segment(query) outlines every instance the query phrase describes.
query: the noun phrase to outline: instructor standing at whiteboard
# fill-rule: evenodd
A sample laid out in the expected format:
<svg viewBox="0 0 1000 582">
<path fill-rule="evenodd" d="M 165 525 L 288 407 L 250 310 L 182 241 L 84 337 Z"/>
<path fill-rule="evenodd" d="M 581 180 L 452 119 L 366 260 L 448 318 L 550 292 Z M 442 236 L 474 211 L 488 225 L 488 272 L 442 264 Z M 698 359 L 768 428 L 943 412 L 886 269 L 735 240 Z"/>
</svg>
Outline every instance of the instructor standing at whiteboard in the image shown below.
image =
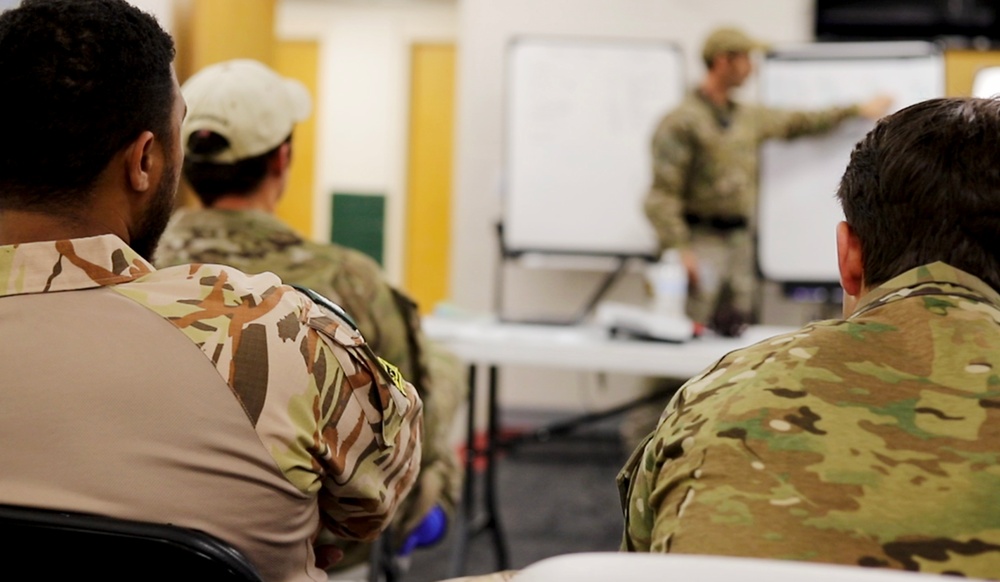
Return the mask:
<svg viewBox="0 0 1000 582">
<path fill-rule="evenodd" d="M 753 316 L 753 290 L 756 283 L 753 237 L 750 228 L 757 196 L 758 146 L 768 138 L 786 139 L 830 131 L 842 121 L 858 116 L 876 120 L 886 112 L 892 99 L 883 95 L 861 104 L 809 112 L 778 110 L 733 102 L 732 92 L 743 84 L 753 70 L 749 53 L 764 46 L 736 28 L 719 28 L 709 35 L 701 52 L 708 71 L 703 80 L 680 105 L 661 120 L 652 139 L 653 183 L 643 207 L 656 232 L 661 249 L 678 248 L 689 279 L 688 316 L 724 335 L 738 335 Z"/>
</svg>

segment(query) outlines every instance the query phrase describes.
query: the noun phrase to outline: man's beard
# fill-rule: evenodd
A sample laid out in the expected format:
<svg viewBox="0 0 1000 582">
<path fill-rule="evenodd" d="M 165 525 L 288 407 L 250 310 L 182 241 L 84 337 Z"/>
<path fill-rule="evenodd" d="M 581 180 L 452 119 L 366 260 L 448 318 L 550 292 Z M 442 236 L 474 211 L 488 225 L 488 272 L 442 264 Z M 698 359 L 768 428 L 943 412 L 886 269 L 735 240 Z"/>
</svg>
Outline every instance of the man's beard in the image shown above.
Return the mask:
<svg viewBox="0 0 1000 582">
<path fill-rule="evenodd" d="M 172 212 L 177 188 L 177 181 L 169 178 L 175 176 L 176 165 L 172 163 L 164 168 L 164 172 L 154 197 L 138 228 L 138 232 L 131 239 L 129 246 L 147 261 L 152 262 L 154 253 L 160 238 L 166 227 Z"/>
</svg>

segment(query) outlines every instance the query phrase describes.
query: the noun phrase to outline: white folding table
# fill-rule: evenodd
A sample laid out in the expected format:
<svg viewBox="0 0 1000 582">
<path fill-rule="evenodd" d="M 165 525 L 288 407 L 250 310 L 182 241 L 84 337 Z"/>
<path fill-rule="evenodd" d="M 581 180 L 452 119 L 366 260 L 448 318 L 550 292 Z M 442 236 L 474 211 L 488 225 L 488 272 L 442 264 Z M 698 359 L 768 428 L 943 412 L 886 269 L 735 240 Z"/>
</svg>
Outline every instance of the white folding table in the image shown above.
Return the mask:
<svg viewBox="0 0 1000 582">
<path fill-rule="evenodd" d="M 462 503 L 456 521 L 457 531 L 451 566 L 451 576 L 459 576 L 464 572 L 466 550 L 469 539 L 484 530 L 492 534 L 499 570 L 509 569 L 508 553 L 499 518 L 496 495 L 495 457 L 498 446 L 498 368 L 502 366 L 532 366 L 579 371 L 607 372 L 682 379 L 692 377 L 727 353 L 792 329 L 783 327 L 752 326 L 741 338 L 703 337 L 679 344 L 612 337 L 607 329 L 589 325 L 561 326 L 502 322 L 490 317 L 455 319 L 431 316 L 424 319 L 423 328 L 427 336 L 454 353 L 469 366 L 469 408 L 466 439 L 465 478 Z M 488 366 L 487 430 L 485 443 L 477 446 L 476 435 L 477 366 Z M 475 531 L 471 531 L 475 502 L 475 460 L 478 456 L 486 459 L 484 492 L 485 520 Z M 619 413 L 635 403 L 595 414 L 592 419 Z"/>
</svg>

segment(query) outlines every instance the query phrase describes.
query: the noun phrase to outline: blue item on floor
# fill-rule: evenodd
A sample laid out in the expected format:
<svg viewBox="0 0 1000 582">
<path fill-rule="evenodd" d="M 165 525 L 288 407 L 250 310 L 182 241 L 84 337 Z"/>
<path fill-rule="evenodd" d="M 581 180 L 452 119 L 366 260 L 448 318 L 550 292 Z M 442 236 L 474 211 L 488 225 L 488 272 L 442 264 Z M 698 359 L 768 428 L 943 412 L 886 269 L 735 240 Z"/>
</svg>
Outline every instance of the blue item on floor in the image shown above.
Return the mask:
<svg viewBox="0 0 1000 582">
<path fill-rule="evenodd" d="M 398 553 L 401 556 L 405 556 L 411 553 L 414 549 L 433 545 L 440 541 L 444 536 L 447 530 L 447 517 L 443 509 L 439 506 L 435 506 L 420 523 L 410 534 L 404 542 Z"/>
</svg>

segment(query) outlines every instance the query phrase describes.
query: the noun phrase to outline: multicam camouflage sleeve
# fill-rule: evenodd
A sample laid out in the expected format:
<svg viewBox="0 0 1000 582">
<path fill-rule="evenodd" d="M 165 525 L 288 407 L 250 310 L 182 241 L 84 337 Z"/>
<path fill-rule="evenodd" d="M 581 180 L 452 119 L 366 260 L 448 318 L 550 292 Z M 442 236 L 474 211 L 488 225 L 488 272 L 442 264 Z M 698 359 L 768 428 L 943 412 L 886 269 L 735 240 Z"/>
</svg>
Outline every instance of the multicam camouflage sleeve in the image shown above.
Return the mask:
<svg viewBox="0 0 1000 582">
<path fill-rule="evenodd" d="M 844 107 L 835 107 L 811 111 L 802 111 L 775 109 L 758 106 L 752 106 L 750 113 L 750 118 L 756 121 L 758 133 L 758 141 L 769 139 L 792 139 L 798 137 L 826 133 L 834 129 L 845 120 L 855 117 L 860 113 L 857 105 Z"/>
<path fill-rule="evenodd" d="M 434 506 L 440 506 L 449 516 L 453 516 L 461 495 L 463 472 L 455 447 L 451 444 L 451 435 L 458 409 L 465 401 L 468 383 L 466 366 L 451 353 L 428 341 L 425 346 L 429 369 L 429 376 L 432 386 L 424 397 L 424 444 L 420 475 L 412 492 L 400 509 L 398 534 L 401 538 L 413 531 Z"/>
<path fill-rule="evenodd" d="M 1000 375 L 998 295 L 979 284 L 919 283 L 919 278 L 956 279 L 948 266 L 939 264 L 911 271 L 901 285 L 844 322 L 820 322 L 726 356 L 717 365 L 687 383 L 667 407 L 657 429 L 634 454 L 618 477 L 625 518 L 623 550 L 707 554 L 787 559 L 883 567 L 994 578 L 1000 570 L 1000 526 L 997 493 L 1000 489 Z"/>
<path fill-rule="evenodd" d="M 664 118 L 655 131 L 652 143 L 653 184 L 644 201 L 644 211 L 655 231 L 661 249 L 683 246 L 689 239 L 689 230 L 684 218 L 685 212 L 685 191 L 688 187 L 694 155 L 695 139 L 684 115 L 675 113 Z"/>
<path fill-rule="evenodd" d="M 346 538 L 371 541 L 389 523 L 399 502 L 404 499 L 416 480 L 421 462 L 422 404 L 414 387 L 403 379 L 397 368 L 375 356 L 358 333 L 334 315 L 313 305 L 308 323 L 328 350 L 318 350 L 311 369 L 313 374 L 322 374 L 324 378 L 334 369 L 339 374 L 332 386 L 319 392 L 312 406 L 319 406 L 321 421 L 318 426 L 319 461 L 324 470 L 323 487 L 318 499 L 324 524 L 329 531 Z M 376 448 L 368 438 L 369 431 Z M 337 362 L 330 362 L 331 354 Z"/>
</svg>

